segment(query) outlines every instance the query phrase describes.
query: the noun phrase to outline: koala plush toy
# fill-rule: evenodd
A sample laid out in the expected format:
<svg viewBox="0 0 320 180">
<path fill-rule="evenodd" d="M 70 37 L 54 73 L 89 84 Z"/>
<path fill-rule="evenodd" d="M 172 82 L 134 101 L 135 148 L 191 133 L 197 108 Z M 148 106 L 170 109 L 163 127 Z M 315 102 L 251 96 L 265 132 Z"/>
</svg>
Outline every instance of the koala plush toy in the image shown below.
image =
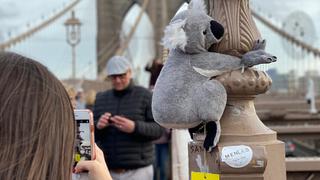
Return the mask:
<svg viewBox="0 0 320 180">
<path fill-rule="evenodd" d="M 165 30 L 163 41 L 163 45 L 170 50 L 168 58 L 159 76 L 155 86 L 152 101 L 152 110 L 155 121 L 167 128 L 172 128 L 183 129 L 196 127 L 200 124 L 206 124 L 207 135 L 204 142 L 204 146 L 207 151 L 211 151 L 217 144 L 220 137 L 220 119 L 224 111 L 227 100 L 227 95 L 224 86 L 213 78 L 225 72 L 253 66 L 259 64 L 275 62 L 277 58 L 269 54 L 264 51 L 265 41 L 256 41 L 252 50 L 243 55 L 241 59 L 237 57 L 213 52 L 208 52 L 209 47 L 222 39 L 224 34 L 224 29 L 222 25 L 207 15 L 205 3 L 201 0 L 192 0 L 187 9 L 175 15 Z"/>
</svg>

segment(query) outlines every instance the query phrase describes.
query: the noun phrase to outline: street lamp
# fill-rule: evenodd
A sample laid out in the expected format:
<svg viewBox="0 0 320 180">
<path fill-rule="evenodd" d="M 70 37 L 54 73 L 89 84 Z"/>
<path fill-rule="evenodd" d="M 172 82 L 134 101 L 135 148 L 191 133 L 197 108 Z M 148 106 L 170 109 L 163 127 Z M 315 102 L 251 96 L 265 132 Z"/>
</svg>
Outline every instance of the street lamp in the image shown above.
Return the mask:
<svg viewBox="0 0 320 180">
<path fill-rule="evenodd" d="M 71 16 L 71 17 L 65 21 L 64 26 L 65 24 L 66 30 L 67 42 L 72 48 L 72 78 L 75 79 L 76 77 L 76 54 L 75 49 L 76 45 L 80 43 L 80 38 L 81 40 L 80 33 L 80 29 L 81 23 L 78 18 L 75 17 L 75 14 L 73 10 Z"/>
</svg>

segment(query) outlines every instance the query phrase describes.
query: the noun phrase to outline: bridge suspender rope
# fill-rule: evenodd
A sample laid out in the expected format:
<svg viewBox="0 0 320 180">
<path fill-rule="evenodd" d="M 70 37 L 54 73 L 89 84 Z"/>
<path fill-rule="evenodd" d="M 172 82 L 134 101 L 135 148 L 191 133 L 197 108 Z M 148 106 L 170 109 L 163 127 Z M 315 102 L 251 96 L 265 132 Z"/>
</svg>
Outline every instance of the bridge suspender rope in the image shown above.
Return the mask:
<svg viewBox="0 0 320 180">
<path fill-rule="evenodd" d="M 134 24 L 125 40 L 125 41 L 116 52 L 116 55 L 122 55 L 129 44 L 130 41 L 142 17 L 143 13 L 144 13 L 147 6 L 149 2 L 149 0 L 144 0 L 141 10 Z"/>
<path fill-rule="evenodd" d="M 298 39 L 281 29 L 277 27 L 271 23 L 266 19 L 257 13 L 253 10 L 251 8 L 252 15 L 268 27 L 272 30 L 277 33 L 281 36 L 285 38 L 303 49 L 304 50 L 305 50 L 309 53 L 313 53 L 315 57 L 320 57 L 320 50 L 317 48 L 310 46 L 312 45 L 307 44 L 304 42 Z"/>
<path fill-rule="evenodd" d="M 80 0 L 76 0 L 70 4 L 63 9 L 55 15 L 48 19 L 42 23 L 22 33 L 17 36 L 12 38 L 5 42 L 0 44 L 0 51 L 2 51 L 23 40 L 29 37 L 39 31 L 43 29 L 65 14 L 70 10 L 76 5 L 80 2 Z"/>
</svg>

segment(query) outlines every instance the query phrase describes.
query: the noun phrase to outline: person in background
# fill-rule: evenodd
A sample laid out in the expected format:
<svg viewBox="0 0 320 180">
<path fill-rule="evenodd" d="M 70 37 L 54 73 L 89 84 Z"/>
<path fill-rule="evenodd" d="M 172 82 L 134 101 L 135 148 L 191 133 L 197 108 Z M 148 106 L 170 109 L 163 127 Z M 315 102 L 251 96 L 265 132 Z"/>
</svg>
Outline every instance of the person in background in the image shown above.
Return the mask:
<svg viewBox="0 0 320 180">
<path fill-rule="evenodd" d="M 74 87 L 70 85 L 64 84 L 64 86 L 69 96 L 71 102 L 74 109 L 76 108 L 76 102 L 77 104 L 76 97 L 76 91 Z"/>
<path fill-rule="evenodd" d="M 69 96 L 61 82 L 41 64 L 35 61 L 20 55 L 14 53 L 4 52 L 0 52 L 0 157 L 0 180 L 70 180 L 72 173 L 73 157 L 76 132 L 75 122 L 72 105 L 70 101 Z M 110 180 L 111 178 L 107 167 L 104 161 L 103 153 L 97 148 L 97 156 L 96 160 L 86 161 L 80 161 L 75 168 L 76 173 L 84 171 L 88 171 L 90 180 Z"/>
<path fill-rule="evenodd" d="M 169 129 L 164 128 L 164 130 L 162 136 L 158 139 L 153 142 L 155 144 L 156 150 L 156 160 L 154 165 L 155 173 L 154 180 L 165 180 L 170 179 L 169 159 L 170 159 L 170 147 L 169 145 L 171 141 L 171 130 Z"/>
<path fill-rule="evenodd" d="M 76 98 L 76 109 L 85 109 L 86 107 L 85 98 L 85 94 L 83 89 L 81 88 L 80 87 L 77 91 Z"/>
<path fill-rule="evenodd" d="M 84 108 L 89 109 L 92 111 L 93 110 L 93 106 L 95 101 L 96 95 L 96 91 L 92 89 L 90 90 L 86 93 L 86 98 L 85 96 L 86 101 L 86 103 L 85 101 L 86 107 Z"/>
<path fill-rule="evenodd" d="M 119 56 L 113 56 L 108 62 L 106 68 L 108 77 L 111 81 L 112 89 L 97 94 L 93 112 L 96 126 L 95 136 L 97 144 L 101 147 L 105 155 L 108 156 L 107 162 L 111 175 L 114 180 L 153 180 L 153 175 L 154 147 L 152 141 L 159 138 L 162 133 L 161 127 L 154 121 L 151 110 L 151 92 L 147 89 L 133 84 L 132 79 L 132 68 L 130 63 L 125 57 Z"/>
<path fill-rule="evenodd" d="M 163 66 L 163 61 L 162 63 L 161 59 L 155 59 L 152 63 L 151 65 L 147 65 L 145 68 L 146 71 L 150 72 L 151 76 L 150 75 L 149 88 L 151 90 L 153 90 L 154 86 L 159 75 Z"/>
</svg>

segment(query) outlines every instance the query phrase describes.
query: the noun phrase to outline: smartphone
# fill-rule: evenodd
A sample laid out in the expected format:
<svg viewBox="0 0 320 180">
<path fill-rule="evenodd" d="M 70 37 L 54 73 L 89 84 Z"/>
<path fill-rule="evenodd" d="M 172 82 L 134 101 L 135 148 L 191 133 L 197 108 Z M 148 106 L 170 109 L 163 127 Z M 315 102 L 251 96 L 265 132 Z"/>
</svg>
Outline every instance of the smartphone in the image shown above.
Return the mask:
<svg viewBox="0 0 320 180">
<path fill-rule="evenodd" d="M 80 160 L 94 160 L 95 158 L 95 154 L 94 133 L 94 128 L 93 115 L 91 111 L 86 109 L 82 109 L 84 110 L 74 110 L 75 119 L 76 123 L 76 140 L 75 145 L 74 164 L 74 168 Z"/>
</svg>

